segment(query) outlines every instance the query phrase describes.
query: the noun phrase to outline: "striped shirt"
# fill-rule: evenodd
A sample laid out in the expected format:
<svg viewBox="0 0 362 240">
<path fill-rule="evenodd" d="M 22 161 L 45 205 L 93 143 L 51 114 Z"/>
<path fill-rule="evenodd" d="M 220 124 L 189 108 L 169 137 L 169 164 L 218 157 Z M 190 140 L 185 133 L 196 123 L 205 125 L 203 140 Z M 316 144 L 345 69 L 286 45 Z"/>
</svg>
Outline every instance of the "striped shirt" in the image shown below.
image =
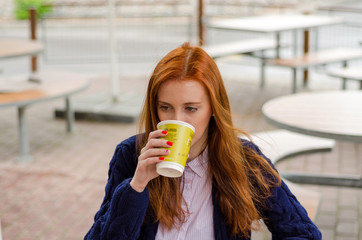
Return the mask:
<svg viewBox="0 0 362 240">
<path fill-rule="evenodd" d="M 206 240 L 210 240 L 214 239 L 213 218 L 213 207 L 211 191 L 212 188 L 211 177 L 208 173 L 208 152 L 207 149 L 199 156 L 186 164 L 182 180 L 183 184 L 183 199 L 184 197 L 183 208 L 186 213 L 188 206 L 189 213 L 186 218 L 186 222 L 181 225 L 179 229 L 175 227 L 170 230 L 160 223 L 157 231 L 156 240 L 172 239 L 177 240 L 191 239 Z"/>
</svg>

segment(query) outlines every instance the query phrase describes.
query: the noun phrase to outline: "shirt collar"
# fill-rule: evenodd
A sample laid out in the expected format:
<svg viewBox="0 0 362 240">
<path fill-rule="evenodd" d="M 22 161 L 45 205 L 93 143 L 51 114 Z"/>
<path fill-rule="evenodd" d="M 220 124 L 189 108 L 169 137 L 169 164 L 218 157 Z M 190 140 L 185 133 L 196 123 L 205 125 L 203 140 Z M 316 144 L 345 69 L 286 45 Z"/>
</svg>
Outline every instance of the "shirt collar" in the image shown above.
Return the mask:
<svg viewBox="0 0 362 240">
<path fill-rule="evenodd" d="M 189 162 L 186 163 L 186 166 L 190 168 L 194 173 L 200 177 L 202 177 L 207 173 L 208 169 L 208 148 L 206 147 L 204 151 L 197 157 L 193 160 Z"/>
</svg>

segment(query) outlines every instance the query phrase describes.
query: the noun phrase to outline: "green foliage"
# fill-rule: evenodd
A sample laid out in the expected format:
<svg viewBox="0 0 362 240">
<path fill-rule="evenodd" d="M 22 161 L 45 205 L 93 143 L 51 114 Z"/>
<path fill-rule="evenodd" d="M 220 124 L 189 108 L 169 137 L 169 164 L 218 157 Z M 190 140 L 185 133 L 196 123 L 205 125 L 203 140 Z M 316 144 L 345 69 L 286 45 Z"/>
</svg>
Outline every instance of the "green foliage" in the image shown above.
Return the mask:
<svg viewBox="0 0 362 240">
<path fill-rule="evenodd" d="M 27 19 L 29 18 L 29 14 L 28 10 L 32 7 L 36 9 L 38 18 L 41 18 L 43 15 L 52 11 L 51 2 L 50 0 L 14 0 L 15 7 L 15 11 L 14 11 L 16 19 L 21 19 L 19 20 Z"/>
</svg>

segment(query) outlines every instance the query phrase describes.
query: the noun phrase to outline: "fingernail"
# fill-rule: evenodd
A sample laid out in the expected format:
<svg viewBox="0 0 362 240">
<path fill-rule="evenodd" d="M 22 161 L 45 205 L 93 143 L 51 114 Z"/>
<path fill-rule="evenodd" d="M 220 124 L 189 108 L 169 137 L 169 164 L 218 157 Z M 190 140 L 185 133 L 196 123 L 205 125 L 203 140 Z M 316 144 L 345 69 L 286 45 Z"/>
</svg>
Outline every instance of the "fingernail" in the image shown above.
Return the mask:
<svg viewBox="0 0 362 240">
<path fill-rule="evenodd" d="M 159 157 L 159 160 L 164 160 L 164 157 Z"/>
<path fill-rule="evenodd" d="M 162 134 L 167 134 L 168 132 L 164 130 L 163 129 Z"/>
<path fill-rule="evenodd" d="M 167 145 L 172 146 L 173 144 L 173 142 L 167 141 Z"/>
</svg>

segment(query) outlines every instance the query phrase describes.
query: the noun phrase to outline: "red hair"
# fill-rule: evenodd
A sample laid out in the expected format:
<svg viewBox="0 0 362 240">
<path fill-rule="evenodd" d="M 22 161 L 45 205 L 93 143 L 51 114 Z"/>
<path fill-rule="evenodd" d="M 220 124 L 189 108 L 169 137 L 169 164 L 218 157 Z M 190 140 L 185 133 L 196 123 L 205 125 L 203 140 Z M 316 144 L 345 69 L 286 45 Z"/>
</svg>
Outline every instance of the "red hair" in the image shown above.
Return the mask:
<svg viewBox="0 0 362 240">
<path fill-rule="evenodd" d="M 217 190 L 217 198 L 223 215 L 232 235 L 238 235 L 249 236 L 253 221 L 261 218 L 259 207 L 263 206 L 265 199 L 271 195 L 271 188 L 280 184 L 280 177 L 264 158 L 249 148 L 243 146 L 237 136 L 241 133 L 247 136 L 245 132 L 233 127 L 231 111 L 227 93 L 220 73 L 214 60 L 200 47 L 193 47 L 186 43 L 167 54 L 157 65 L 154 70 L 149 82 L 143 110 L 140 117 L 140 131 L 145 132 L 139 139 L 140 150 L 146 144 L 149 133 L 155 129 L 159 120 L 156 107 L 157 95 L 161 84 L 167 81 L 178 81 L 190 79 L 201 82 L 209 95 L 213 116 L 209 123 L 207 144 L 209 153 L 209 171 L 213 178 L 213 183 Z M 177 226 L 177 223 L 183 223 L 185 219 L 185 214 L 181 206 L 182 200 L 182 190 L 180 186 L 180 179 L 168 178 L 160 176 L 149 182 L 148 187 L 150 195 L 150 209 L 156 217 L 156 220 L 170 228 Z M 272 177 L 266 179 L 266 175 Z"/>
</svg>

